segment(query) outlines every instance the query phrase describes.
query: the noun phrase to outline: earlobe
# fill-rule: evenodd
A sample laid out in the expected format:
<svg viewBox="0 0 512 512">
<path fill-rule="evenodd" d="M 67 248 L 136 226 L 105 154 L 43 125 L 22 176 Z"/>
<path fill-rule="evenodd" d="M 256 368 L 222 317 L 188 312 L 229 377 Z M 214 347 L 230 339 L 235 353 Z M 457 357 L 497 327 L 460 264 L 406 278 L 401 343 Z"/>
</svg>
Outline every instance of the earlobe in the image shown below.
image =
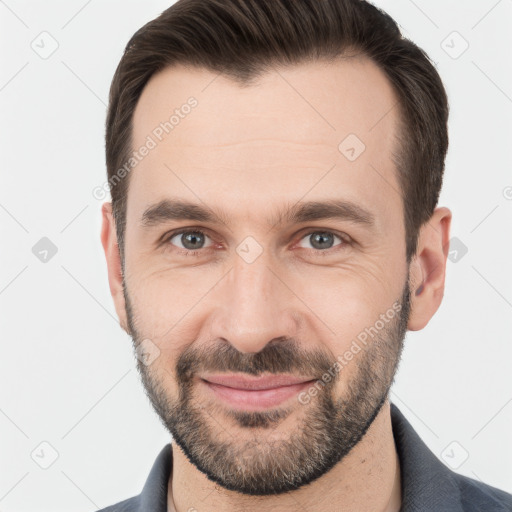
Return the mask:
<svg viewBox="0 0 512 512">
<path fill-rule="evenodd" d="M 430 220 L 421 227 L 418 240 L 418 249 L 410 268 L 410 277 L 412 285 L 411 296 L 411 311 L 408 324 L 408 329 L 414 331 L 423 329 L 428 323 L 439 307 L 443 298 L 446 272 L 446 264 L 449 246 L 449 234 L 452 215 L 448 208 L 440 207 L 435 210 Z"/>
<path fill-rule="evenodd" d="M 102 206 L 102 218 L 101 241 L 104 251 L 106 259 L 110 292 L 112 296 L 121 327 L 128 333 L 126 309 L 123 290 L 123 278 L 120 254 L 115 226 L 115 221 L 112 212 L 112 206 L 110 202 L 105 202 Z"/>
</svg>

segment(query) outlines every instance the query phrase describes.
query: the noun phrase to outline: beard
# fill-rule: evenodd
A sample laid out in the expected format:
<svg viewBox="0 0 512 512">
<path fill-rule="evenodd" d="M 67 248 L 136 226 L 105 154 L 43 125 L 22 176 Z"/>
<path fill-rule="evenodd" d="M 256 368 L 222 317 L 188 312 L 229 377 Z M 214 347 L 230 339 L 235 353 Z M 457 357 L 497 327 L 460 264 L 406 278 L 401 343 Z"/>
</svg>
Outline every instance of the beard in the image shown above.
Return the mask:
<svg viewBox="0 0 512 512">
<path fill-rule="evenodd" d="M 214 345 L 196 347 L 190 344 L 177 359 L 175 369 L 178 397 L 171 396 L 165 385 L 164 373 L 150 368 L 137 359 L 137 366 L 147 395 L 160 420 L 191 463 L 210 480 L 229 490 L 252 496 L 262 496 L 289 492 L 312 482 L 330 470 L 356 446 L 372 424 L 388 397 L 400 360 L 410 312 L 410 283 L 406 282 L 402 294 L 399 312 L 346 364 L 353 365 L 351 379 L 343 381 L 343 396 L 336 396 L 335 387 L 345 369 L 338 371 L 305 405 L 259 411 L 245 411 L 228 409 L 194 394 L 198 376 L 204 372 L 233 372 L 257 376 L 263 373 L 322 376 L 332 369 L 336 358 L 322 350 L 304 349 L 291 338 L 273 339 L 258 353 L 241 353 L 225 340 Z M 135 328 L 135 313 L 125 285 L 124 290 L 129 331 L 133 339 L 135 351 L 144 338 Z M 283 421 L 292 414 L 297 414 L 295 423 L 285 432 L 279 430 Z M 226 427 L 226 419 L 235 425 Z"/>
</svg>

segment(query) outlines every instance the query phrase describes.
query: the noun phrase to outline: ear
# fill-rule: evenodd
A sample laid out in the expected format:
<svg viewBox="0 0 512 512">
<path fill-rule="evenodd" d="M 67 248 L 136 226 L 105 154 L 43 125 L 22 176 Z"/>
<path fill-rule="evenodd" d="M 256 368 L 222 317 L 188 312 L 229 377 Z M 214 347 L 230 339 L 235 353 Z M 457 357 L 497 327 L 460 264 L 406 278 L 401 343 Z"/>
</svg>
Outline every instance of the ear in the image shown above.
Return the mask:
<svg viewBox="0 0 512 512">
<path fill-rule="evenodd" d="M 408 324 L 408 329 L 414 331 L 423 329 L 428 323 L 439 307 L 443 298 L 445 281 L 447 256 L 449 251 L 449 237 L 452 215 L 451 211 L 445 207 L 440 207 L 435 209 L 429 221 L 420 228 L 417 252 L 412 261 L 410 266 L 412 288 L 411 293 L 411 311 Z"/>
<path fill-rule="evenodd" d="M 122 270 L 120 254 L 115 226 L 115 221 L 112 212 L 112 206 L 110 202 L 105 202 L 102 206 L 102 219 L 101 240 L 105 254 L 107 264 L 109 285 L 117 314 L 122 328 L 129 334 L 127 322 L 126 308 L 123 291 L 123 285 Z"/>
</svg>

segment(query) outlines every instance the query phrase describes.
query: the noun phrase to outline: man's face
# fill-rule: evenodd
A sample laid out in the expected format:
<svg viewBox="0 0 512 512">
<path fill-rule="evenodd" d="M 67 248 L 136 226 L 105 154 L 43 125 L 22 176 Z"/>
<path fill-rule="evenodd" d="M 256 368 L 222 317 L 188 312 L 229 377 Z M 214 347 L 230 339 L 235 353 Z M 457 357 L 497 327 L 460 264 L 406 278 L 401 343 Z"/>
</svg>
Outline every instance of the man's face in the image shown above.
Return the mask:
<svg viewBox="0 0 512 512">
<path fill-rule="evenodd" d="M 255 84 L 245 88 L 205 70 L 167 69 L 152 78 L 144 90 L 134 114 L 133 149 L 142 147 L 150 138 L 157 143 L 130 173 L 125 244 L 125 298 L 128 329 L 139 349 L 148 351 L 151 364 L 137 363 L 149 398 L 179 447 L 204 474 L 226 488 L 249 494 L 283 493 L 312 481 L 334 466 L 359 442 L 385 401 L 399 360 L 409 313 L 409 269 L 406 263 L 402 199 L 393 160 L 398 116 L 394 92 L 381 71 L 370 61 L 352 58 L 331 64 L 317 63 L 270 71 Z M 208 383 L 209 378 L 235 375 L 243 377 L 282 375 L 298 377 L 303 383 L 272 391 L 240 390 Z M 180 110 L 179 120 L 169 133 L 156 129 L 193 96 L 196 106 Z M 331 209 L 308 203 L 345 203 L 333 217 Z M 176 208 L 177 201 L 195 204 L 197 208 Z"/>
</svg>

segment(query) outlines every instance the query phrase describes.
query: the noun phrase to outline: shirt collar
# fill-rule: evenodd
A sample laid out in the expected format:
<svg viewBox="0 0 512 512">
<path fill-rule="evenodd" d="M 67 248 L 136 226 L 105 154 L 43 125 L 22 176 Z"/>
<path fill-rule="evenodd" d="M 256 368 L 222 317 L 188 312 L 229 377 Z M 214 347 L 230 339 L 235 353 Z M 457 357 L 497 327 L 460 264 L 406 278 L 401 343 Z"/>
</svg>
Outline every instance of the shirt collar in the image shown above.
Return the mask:
<svg viewBox="0 0 512 512">
<path fill-rule="evenodd" d="M 418 435 L 395 404 L 391 403 L 391 412 L 392 428 L 400 464 L 402 492 L 402 504 L 400 512 L 437 512 L 441 510 L 448 512 L 463 512 L 459 488 L 453 477 L 453 473 L 434 455 Z M 175 512 L 167 509 L 167 500 L 168 484 L 172 469 L 172 446 L 170 442 L 161 450 L 154 463 L 139 498 L 139 512 L 147 511 L 158 512 Z"/>
<path fill-rule="evenodd" d="M 454 478 L 454 473 L 443 464 L 432 452 L 415 431 L 395 404 L 391 403 L 391 412 L 392 428 L 400 464 L 402 492 L 402 504 L 400 512 L 438 512 L 442 510 L 446 512 L 463 512 L 459 487 Z"/>
<path fill-rule="evenodd" d="M 172 469 L 172 446 L 169 442 L 160 452 L 153 465 L 139 498 L 139 505 L 138 512 L 167 512 L 167 500 L 168 484 Z"/>
</svg>

